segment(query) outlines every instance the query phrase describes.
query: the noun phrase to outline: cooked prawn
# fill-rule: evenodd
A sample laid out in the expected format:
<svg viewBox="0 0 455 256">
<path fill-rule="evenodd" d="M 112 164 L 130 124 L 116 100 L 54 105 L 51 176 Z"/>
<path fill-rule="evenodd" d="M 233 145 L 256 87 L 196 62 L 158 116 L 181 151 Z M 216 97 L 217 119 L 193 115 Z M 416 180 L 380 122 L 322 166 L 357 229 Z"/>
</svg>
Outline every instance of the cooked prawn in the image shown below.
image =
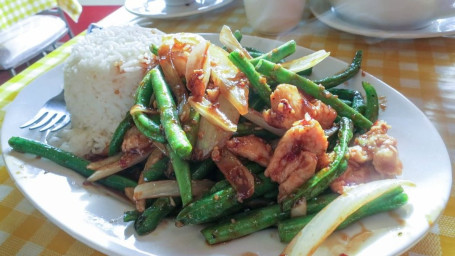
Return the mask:
<svg viewBox="0 0 455 256">
<path fill-rule="evenodd" d="M 319 157 L 325 159 L 325 153 L 328 146 L 328 142 L 323 130 L 319 123 L 307 115 L 305 119 L 295 123 L 284 135 L 279 142 L 276 148 L 268 166 L 264 174 L 280 184 L 279 189 L 279 201 L 302 184 L 309 178 L 314 175 Z"/>
<path fill-rule="evenodd" d="M 295 121 L 303 119 L 306 113 L 319 122 L 324 129 L 331 127 L 337 115 L 336 110 L 316 99 L 311 99 L 300 92 L 296 86 L 287 84 L 279 84 L 270 97 L 271 101 L 271 108 L 263 113 L 264 118 L 266 122 L 275 127 L 280 128 L 289 129 Z"/>
<path fill-rule="evenodd" d="M 152 146 L 153 142 L 144 135 L 134 126 L 126 132 L 122 145 L 122 152 L 125 153 L 130 153 L 141 154 L 149 150 Z"/>
<path fill-rule="evenodd" d="M 248 135 L 250 136 L 236 137 L 229 140 L 226 145 L 227 149 L 237 155 L 246 158 L 263 166 L 267 166 L 272 156 L 272 147 L 268 144 L 262 139 L 253 135 Z"/>
<path fill-rule="evenodd" d="M 349 157 L 348 167 L 344 174 L 335 180 L 331 185 L 332 190 L 341 193 L 343 189 L 342 187 L 387 178 L 391 178 L 397 175 L 400 175 L 402 171 L 402 164 L 398 155 L 397 144 L 397 140 L 386 133 L 390 127 L 382 120 L 376 122 L 369 131 L 355 139 L 353 146 L 349 148 Z"/>
</svg>

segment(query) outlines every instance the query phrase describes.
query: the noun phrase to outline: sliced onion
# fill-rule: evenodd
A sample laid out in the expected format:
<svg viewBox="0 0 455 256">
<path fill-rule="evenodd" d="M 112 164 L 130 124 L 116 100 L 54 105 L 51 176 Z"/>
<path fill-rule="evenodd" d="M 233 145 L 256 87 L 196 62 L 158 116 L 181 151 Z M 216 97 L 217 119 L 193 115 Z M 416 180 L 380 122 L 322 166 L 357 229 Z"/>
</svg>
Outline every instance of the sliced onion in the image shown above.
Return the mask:
<svg viewBox="0 0 455 256">
<path fill-rule="evenodd" d="M 385 193 L 403 185 L 415 186 L 412 182 L 404 180 L 392 179 L 385 180 L 380 180 L 360 185 L 344 190 L 345 192 L 322 210 L 299 232 L 283 251 L 282 255 L 296 256 L 297 255 L 312 255 L 317 249 L 320 244 L 344 221 L 347 217 L 366 204 L 379 197 Z"/>
<path fill-rule="evenodd" d="M 87 165 L 87 168 L 92 170 L 96 170 L 102 167 L 117 161 L 121 158 L 122 154 L 120 153 L 119 153 L 115 155 L 101 160 L 95 162 L 91 162 L 91 163 Z"/>
<path fill-rule="evenodd" d="M 228 59 L 228 53 L 221 48 L 215 45 L 210 45 L 208 52 L 210 57 L 210 61 L 214 64 L 212 68 L 211 77 L 215 86 L 219 87 L 221 92 L 242 116 L 248 112 L 248 101 L 249 89 L 246 78 L 240 74 L 240 72 L 236 66 Z"/>
<path fill-rule="evenodd" d="M 150 149 L 149 151 L 145 152 L 142 154 L 125 154 L 117 161 L 102 167 L 95 171 L 92 175 L 87 178 L 87 181 L 94 182 L 101 179 L 121 171 L 145 160 L 149 155 L 151 151 Z"/>
<path fill-rule="evenodd" d="M 261 113 L 258 112 L 252 109 L 249 109 L 249 112 L 242 117 L 244 117 L 253 123 L 272 133 L 281 137 L 282 136 L 283 136 L 286 131 L 283 129 L 277 128 L 269 125 L 264 119 Z"/>
<path fill-rule="evenodd" d="M 209 81 L 211 69 L 207 51 L 211 43 L 208 41 L 204 41 L 193 47 L 186 64 L 186 69 L 185 76 L 187 84 L 186 85 L 191 92 L 194 97 L 198 99 L 202 97 L 205 93 L 205 90 Z"/>
<path fill-rule="evenodd" d="M 137 200 L 150 198 L 169 197 L 175 197 L 180 196 L 180 194 L 178 186 L 177 181 L 173 180 L 160 180 L 162 181 L 147 182 L 139 185 L 135 187 L 134 192 L 134 199 Z M 192 180 L 192 192 L 193 196 L 200 196 L 207 191 L 213 186 L 214 182 L 209 180 Z"/>
<path fill-rule="evenodd" d="M 146 162 L 143 169 L 146 170 L 150 169 L 150 167 L 154 165 L 157 162 L 163 157 L 163 152 L 157 147 L 153 149 Z"/>
<path fill-rule="evenodd" d="M 201 160 L 205 159 L 209 157 L 211 152 L 215 146 L 223 147 L 228 140 L 232 136 L 233 132 L 224 130 L 212 123 L 203 116 L 200 121 L 199 127 L 198 138 L 196 146 L 194 150 L 193 156 L 194 160 Z M 222 95 L 218 97 L 219 108 L 233 123 L 237 123 L 240 116 L 238 112 L 227 99 L 225 99 Z"/>
<path fill-rule="evenodd" d="M 241 51 L 246 57 L 248 59 L 252 59 L 252 58 L 248 51 L 245 49 L 243 47 L 238 41 L 235 37 L 231 30 L 228 26 L 224 25 L 221 30 L 220 32 L 220 36 L 219 38 L 221 43 L 229 49 L 229 51 L 233 51 L 237 49 Z"/>
<path fill-rule="evenodd" d="M 206 98 L 202 98 L 201 101 L 197 101 L 190 95 L 189 101 L 190 105 L 205 118 L 213 124 L 221 128 L 226 131 L 236 132 L 238 126 L 230 120 L 219 108 L 219 107 L 213 104 L 208 100 Z"/>
<path fill-rule="evenodd" d="M 283 63 L 281 65 L 291 71 L 296 73 L 310 68 L 313 67 L 319 63 L 330 55 L 330 52 L 326 52 L 325 50 L 320 50 L 318 51 L 300 58 Z"/>
</svg>

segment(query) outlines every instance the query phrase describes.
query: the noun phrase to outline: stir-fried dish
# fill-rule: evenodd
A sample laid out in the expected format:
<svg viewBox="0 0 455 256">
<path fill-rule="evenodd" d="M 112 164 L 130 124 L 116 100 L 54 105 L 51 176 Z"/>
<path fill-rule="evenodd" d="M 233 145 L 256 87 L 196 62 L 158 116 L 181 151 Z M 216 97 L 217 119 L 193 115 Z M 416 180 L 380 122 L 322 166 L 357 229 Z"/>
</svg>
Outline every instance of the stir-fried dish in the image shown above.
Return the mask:
<svg viewBox="0 0 455 256">
<path fill-rule="evenodd" d="M 138 234 L 143 235 L 152 232 L 165 217 L 173 218 L 177 226 L 203 224 L 201 233 L 210 245 L 238 238 L 266 228 L 277 226 L 281 241 L 288 242 L 322 209 L 344 192 L 347 187 L 385 179 L 393 179 L 402 173 L 402 167 L 397 148 L 397 140 L 386 133 L 391 127 L 383 120 L 378 119 L 380 109 L 376 90 L 373 85 L 363 81 L 364 92 L 342 85 L 359 72 L 362 55 L 358 52 L 346 70 L 318 80 L 309 79 L 313 68 L 330 54 L 322 50 L 306 56 L 291 56 L 296 50 L 295 41 L 290 41 L 266 53 L 241 45 L 241 34 L 224 26 L 220 34 L 221 45 L 217 45 L 196 34 L 186 33 L 163 35 L 160 44 L 150 45 L 153 64 L 137 87 L 133 103 L 102 153 L 83 158 L 57 148 L 15 136 L 8 141 L 14 150 L 40 155 L 72 169 L 87 177 L 87 181 L 100 183 L 123 192 L 136 208 L 125 213 L 124 220 L 133 222 Z M 406 203 L 407 197 L 399 185 L 363 205 L 346 218 L 338 228 L 343 228 L 358 219 L 378 212 L 392 210 Z"/>
</svg>

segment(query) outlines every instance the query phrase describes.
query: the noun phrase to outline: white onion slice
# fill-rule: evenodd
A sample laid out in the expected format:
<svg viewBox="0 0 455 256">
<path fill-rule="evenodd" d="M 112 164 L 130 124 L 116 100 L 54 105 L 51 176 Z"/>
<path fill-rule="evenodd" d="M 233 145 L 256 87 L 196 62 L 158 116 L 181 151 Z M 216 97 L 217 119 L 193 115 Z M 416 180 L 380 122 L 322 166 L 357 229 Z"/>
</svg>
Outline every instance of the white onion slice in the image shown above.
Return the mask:
<svg viewBox="0 0 455 256">
<path fill-rule="evenodd" d="M 215 125 L 221 128 L 226 131 L 235 132 L 237 129 L 237 125 L 230 120 L 218 107 L 205 98 L 203 98 L 199 101 L 196 101 L 191 95 L 188 101 L 191 106 L 205 118 Z"/>
<path fill-rule="evenodd" d="M 120 153 L 117 154 L 95 162 L 91 162 L 91 163 L 87 165 L 87 168 L 92 170 L 96 170 L 102 167 L 112 163 L 116 162 L 121 158 L 122 154 Z"/>
<path fill-rule="evenodd" d="M 283 136 L 286 131 L 283 129 L 276 128 L 269 125 L 264 119 L 261 113 L 258 112 L 252 109 L 249 109 L 249 112 L 242 117 L 244 117 L 253 123 L 272 133 L 281 137 L 282 136 Z"/>
<path fill-rule="evenodd" d="M 403 185 L 415 186 L 411 181 L 392 179 L 388 179 L 386 180 L 379 180 L 360 185 L 344 190 L 345 192 L 323 209 L 301 230 L 287 246 L 284 250 L 281 255 L 295 256 L 300 255 L 312 255 L 317 249 L 320 244 L 350 215 L 364 205 L 379 197 L 385 193 Z"/>
<path fill-rule="evenodd" d="M 245 49 L 243 47 L 238 41 L 233 34 L 231 30 L 228 26 L 224 25 L 221 30 L 220 32 L 220 36 L 219 38 L 221 43 L 226 46 L 229 50 L 229 51 L 233 51 L 237 49 L 241 51 L 245 56 L 248 59 L 252 59 L 252 58 L 248 51 Z"/>
<path fill-rule="evenodd" d="M 283 67 L 288 69 L 293 72 L 298 72 L 309 69 L 309 68 L 313 67 L 319 63 L 330 55 L 330 52 L 326 52 L 325 50 L 320 50 L 318 51 L 313 53 L 294 60 L 289 61 L 281 64 Z"/>
<path fill-rule="evenodd" d="M 160 180 L 162 181 L 147 182 L 139 185 L 135 187 L 133 199 L 136 200 L 151 198 L 168 197 L 173 197 L 180 196 L 180 194 L 178 186 L 177 181 L 173 180 Z M 199 196 L 206 192 L 213 186 L 214 182 L 209 180 L 192 180 L 192 192 L 193 196 Z"/>
<path fill-rule="evenodd" d="M 137 154 L 131 155 L 129 159 L 124 163 L 120 163 L 122 162 L 120 161 L 125 162 L 120 159 L 117 161 L 110 164 L 104 166 L 95 171 L 92 175 L 87 178 L 87 181 L 92 182 L 94 182 L 101 179 L 114 174 L 123 170 L 139 163 L 145 160 L 149 156 L 150 152 L 147 152 L 143 154 Z"/>
</svg>

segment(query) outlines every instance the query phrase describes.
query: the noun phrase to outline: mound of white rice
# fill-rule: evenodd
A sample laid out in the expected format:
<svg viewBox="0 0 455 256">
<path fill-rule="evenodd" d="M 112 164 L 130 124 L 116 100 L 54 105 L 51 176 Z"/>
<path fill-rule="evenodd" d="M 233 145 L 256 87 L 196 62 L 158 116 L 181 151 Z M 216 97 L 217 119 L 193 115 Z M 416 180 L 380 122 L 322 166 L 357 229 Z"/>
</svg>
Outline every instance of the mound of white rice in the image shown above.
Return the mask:
<svg viewBox="0 0 455 256">
<path fill-rule="evenodd" d="M 159 44 L 161 32 L 157 30 L 144 28 L 136 26 L 126 26 L 124 27 L 111 27 L 93 31 L 78 42 L 73 48 L 71 54 L 64 67 L 64 94 L 68 109 L 71 114 L 71 127 L 59 132 L 51 143 L 81 156 L 90 153 L 101 153 L 107 146 L 117 126 L 134 103 L 134 94 L 145 73 L 153 64 L 149 47 L 151 43 Z"/>
</svg>

